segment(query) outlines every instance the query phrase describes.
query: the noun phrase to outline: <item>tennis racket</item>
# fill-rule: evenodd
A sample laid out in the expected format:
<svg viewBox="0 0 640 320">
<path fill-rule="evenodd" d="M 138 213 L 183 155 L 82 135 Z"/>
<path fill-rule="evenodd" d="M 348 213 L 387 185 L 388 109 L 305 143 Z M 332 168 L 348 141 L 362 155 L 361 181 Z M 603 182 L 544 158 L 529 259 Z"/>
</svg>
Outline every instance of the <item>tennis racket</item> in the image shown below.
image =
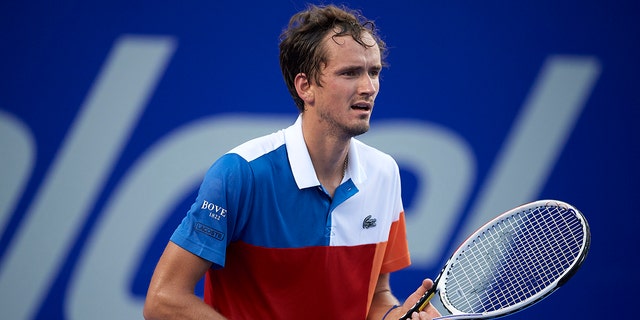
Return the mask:
<svg viewBox="0 0 640 320">
<path fill-rule="evenodd" d="M 498 216 L 481 227 L 465 240 L 452 255 L 436 279 L 432 288 L 425 293 L 412 309 L 407 312 L 400 320 L 410 319 L 411 314 L 424 309 L 437 292 L 444 308 L 452 314 L 440 319 L 486 319 L 504 316 L 521 310 L 539 301 L 567 282 L 579 268 L 587 255 L 590 243 L 590 231 L 586 220 L 582 213 L 569 204 L 555 200 L 541 200 L 519 206 Z"/>
</svg>

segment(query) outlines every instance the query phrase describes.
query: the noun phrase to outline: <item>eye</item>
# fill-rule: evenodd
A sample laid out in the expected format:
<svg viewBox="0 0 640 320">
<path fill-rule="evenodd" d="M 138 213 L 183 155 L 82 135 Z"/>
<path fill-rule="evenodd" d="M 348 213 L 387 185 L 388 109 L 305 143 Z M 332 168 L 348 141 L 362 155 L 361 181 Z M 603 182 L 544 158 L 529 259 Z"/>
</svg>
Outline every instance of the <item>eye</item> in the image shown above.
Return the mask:
<svg viewBox="0 0 640 320">
<path fill-rule="evenodd" d="M 350 70 L 344 70 L 346 71 L 342 72 L 342 75 L 349 77 L 354 77 L 358 75 L 358 74 L 357 70 L 353 69 L 348 69 Z"/>
</svg>

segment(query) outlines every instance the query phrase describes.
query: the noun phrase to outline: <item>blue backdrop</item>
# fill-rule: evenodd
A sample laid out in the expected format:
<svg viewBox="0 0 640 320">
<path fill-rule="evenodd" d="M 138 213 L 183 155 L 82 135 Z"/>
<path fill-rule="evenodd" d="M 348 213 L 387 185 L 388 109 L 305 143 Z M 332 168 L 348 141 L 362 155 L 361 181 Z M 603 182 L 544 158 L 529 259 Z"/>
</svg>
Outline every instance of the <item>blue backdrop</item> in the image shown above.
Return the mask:
<svg viewBox="0 0 640 320">
<path fill-rule="evenodd" d="M 278 36 L 290 16 L 306 5 L 298 0 L 217 2 L 213 1 L 31 1 L 2 1 L 0 13 L 0 319 L 139 319 L 149 278 L 171 232 L 186 211 L 206 168 L 220 155 L 242 141 L 292 124 L 297 112 L 287 92 L 278 67 Z M 433 277 L 464 235 L 495 214 L 530 200 L 552 198 L 568 201 L 585 213 L 592 228 L 592 249 L 581 271 L 553 296 L 510 318 L 539 319 L 634 317 L 635 290 L 640 284 L 637 259 L 628 255 L 638 231 L 639 150 L 640 90 L 640 2 L 631 0 L 611 1 L 526 0 L 516 1 L 349 1 L 376 21 L 390 48 L 389 67 L 384 72 L 371 130 L 361 139 L 393 155 L 400 164 L 414 266 L 391 277 L 394 291 L 402 299 L 425 277 Z"/>
</svg>

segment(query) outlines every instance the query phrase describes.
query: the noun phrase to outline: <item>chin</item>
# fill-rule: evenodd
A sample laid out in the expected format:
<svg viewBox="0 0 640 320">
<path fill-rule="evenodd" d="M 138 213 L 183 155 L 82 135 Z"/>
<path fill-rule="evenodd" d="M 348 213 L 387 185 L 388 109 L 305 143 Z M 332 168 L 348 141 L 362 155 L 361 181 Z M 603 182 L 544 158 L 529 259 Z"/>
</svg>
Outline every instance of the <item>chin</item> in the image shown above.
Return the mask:
<svg viewBox="0 0 640 320">
<path fill-rule="evenodd" d="M 351 127 L 348 131 L 351 136 L 359 136 L 369 131 L 370 126 L 368 122 L 365 124 L 363 124 Z"/>
</svg>

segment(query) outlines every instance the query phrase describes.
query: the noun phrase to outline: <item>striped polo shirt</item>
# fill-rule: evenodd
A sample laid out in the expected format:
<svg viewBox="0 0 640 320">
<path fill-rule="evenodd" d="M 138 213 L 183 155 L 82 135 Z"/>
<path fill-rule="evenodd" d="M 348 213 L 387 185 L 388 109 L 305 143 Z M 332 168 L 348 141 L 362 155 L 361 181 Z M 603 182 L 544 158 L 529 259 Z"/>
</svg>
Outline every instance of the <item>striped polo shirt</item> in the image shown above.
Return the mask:
<svg viewBox="0 0 640 320">
<path fill-rule="evenodd" d="M 205 283 L 205 301 L 230 319 L 292 319 L 296 318 L 337 319 L 365 319 L 368 311 L 379 274 L 398 270 L 410 265 L 401 195 L 399 168 L 391 157 L 353 138 L 350 143 L 348 165 L 344 179 L 331 198 L 320 185 L 303 138 L 300 115 L 293 126 L 244 143 L 219 158 L 206 173 L 195 202 L 172 236 L 171 241 L 194 254 L 212 262 L 213 266 L 207 273 Z"/>
</svg>

